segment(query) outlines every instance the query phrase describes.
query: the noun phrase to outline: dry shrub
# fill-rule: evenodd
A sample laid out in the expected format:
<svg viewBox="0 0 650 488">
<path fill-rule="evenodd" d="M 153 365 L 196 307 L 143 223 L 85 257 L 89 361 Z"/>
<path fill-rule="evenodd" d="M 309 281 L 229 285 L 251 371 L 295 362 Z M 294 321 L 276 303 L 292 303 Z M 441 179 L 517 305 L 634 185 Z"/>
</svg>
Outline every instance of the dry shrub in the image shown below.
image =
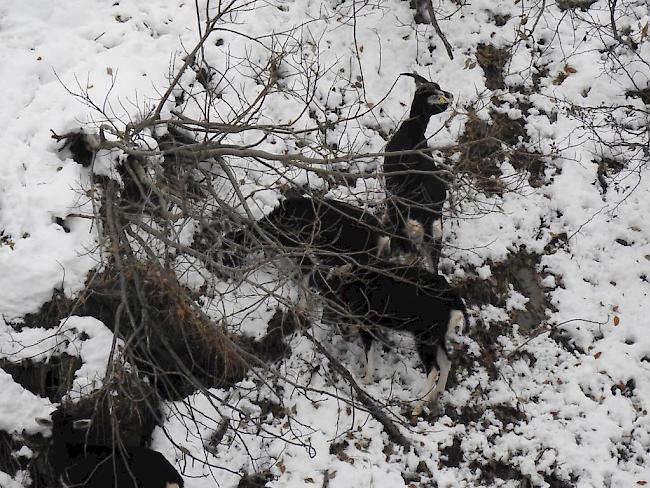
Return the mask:
<svg viewBox="0 0 650 488">
<path fill-rule="evenodd" d="M 91 419 L 92 423 L 88 431 L 79 431 L 80 441 L 93 445 L 116 446 L 145 446 L 149 444 L 152 432 L 156 426 L 161 424 L 159 410 L 160 398 L 157 392 L 132 369 L 114 361 L 107 379 L 102 388 L 76 402 L 63 402 L 62 409 L 76 419 Z"/>
<path fill-rule="evenodd" d="M 179 399 L 203 387 L 207 388 L 228 386 L 243 378 L 248 367 L 237 337 L 228 334 L 225 328 L 209 322 L 196 310 L 188 291 L 179 284 L 174 273 L 153 264 L 139 263 L 122 270 L 121 275 L 114 269 L 109 269 L 95 279 L 91 289 L 87 291 L 84 309 L 87 314 L 94 316 L 103 322 L 126 342 L 124 353 L 128 361 L 137 366 L 149 379 L 165 399 Z"/>
<path fill-rule="evenodd" d="M 501 89 L 505 88 L 505 83 L 503 73 L 506 64 L 509 58 L 509 54 L 507 50 L 498 48 L 490 44 L 481 43 L 477 45 L 476 56 L 477 63 L 483 70 L 486 81 L 486 87 L 491 90 Z"/>
<path fill-rule="evenodd" d="M 459 145 L 461 157 L 456 167 L 459 171 L 469 173 L 473 180 L 474 185 L 480 190 L 489 193 L 502 194 L 505 190 L 505 184 L 501 179 L 501 173 L 500 166 L 503 161 L 509 161 L 515 169 L 529 172 L 528 182 L 534 187 L 538 187 L 543 184 L 544 164 L 541 154 L 526 150 L 524 144 L 528 139 L 526 131 L 524 118 L 512 119 L 505 114 L 491 110 L 489 122 L 480 118 L 470 110 L 464 132 L 459 139 Z"/>
<path fill-rule="evenodd" d="M 541 277 L 537 269 L 541 257 L 522 250 L 508 256 L 505 261 L 497 263 L 489 263 L 492 275 L 486 280 L 478 278 L 470 278 L 458 283 L 459 290 L 469 305 L 485 305 L 489 304 L 501 308 L 505 307 L 510 285 L 518 292 L 531 300 L 526 305 L 526 311 L 512 310 L 511 321 L 520 325 L 524 331 L 531 330 L 540 325 L 546 316 L 546 310 L 551 307 L 544 289 L 541 285 Z"/>
</svg>

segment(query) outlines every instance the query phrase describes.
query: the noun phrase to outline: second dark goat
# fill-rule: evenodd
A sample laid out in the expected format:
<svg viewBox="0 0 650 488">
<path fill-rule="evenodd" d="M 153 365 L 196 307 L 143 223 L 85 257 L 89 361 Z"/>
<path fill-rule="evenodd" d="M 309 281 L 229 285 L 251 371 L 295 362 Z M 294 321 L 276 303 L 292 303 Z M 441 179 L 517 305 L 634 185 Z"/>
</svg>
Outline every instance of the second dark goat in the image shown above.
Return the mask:
<svg viewBox="0 0 650 488">
<path fill-rule="evenodd" d="M 255 238 L 264 248 L 275 247 L 280 251 L 295 253 L 301 265 L 314 265 L 313 260 L 335 266 L 350 263 L 365 264 L 385 254 L 389 247 L 389 239 L 382 230 L 380 220 L 364 209 L 331 198 L 315 199 L 304 197 L 286 198 L 269 214 L 257 221 L 257 225 L 272 242 L 266 242 L 259 236 Z M 224 237 L 224 246 L 226 254 L 236 247 L 242 248 L 246 251 L 255 247 L 249 244 L 253 236 L 253 230 L 233 232 Z M 235 252 L 229 260 L 230 264 L 238 264 L 242 261 Z"/>
<path fill-rule="evenodd" d="M 376 263 L 372 267 L 344 266 L 326 276 L 312 274 L 312 283 L 327 300 L 328 309 L 345 321 L 359 324 L 366 360 L 365 383 L 371 382 L 374 367 L 371 347 L 379 327 L 408 332 L 414 337 L 418 354 L 426 370 L 427 380 L 419 401 L 412 412 L 414 416 L 419 415 L 427 404 L 435 400 L 444 390 L 451 367 L 450 352 L 446 343 L 461 329 L 465 321 L 466 309 L 462 299 L 445 277 L 417 267 L 392 267 L 387 263 Z"/>
<path fill-rule="evenodd" d="M 427 267 L 436 271 L 441 248 L 442 230 L 442 208 L 447 196 L 447 185 L 438 173 L 439 169 L 430 156 L 422 154 L 406 154 L 385 156 L 383 168 L 385 176 L 388 203 L 387 217 L 395 234 L 406 238 L 424 255 Z M 394 152 L 427 149 L 425 134 L 430 117 L 445 111 L 453 99 L 453 94 L 442 90 L 437 83 L 431 82 L 416 74 L 402 74 L 413 77 L 416 85 L 416 91 L 410 110 L 409 118 L 403 122 L 386 145 L 386 152 Z"/>
<path fill-rule="evenodd" d="M 124 447 L 117 446 L 113 449 L 107 446 L 89 445 L 85 443 L 85 432 L 91 423 L 88 419 L 77 420 L 65 413 L 60 407 L 51 414 L 51 419 L 37 419 L 38 423 L 52 428 L 52 439 L 49 449 L 48 458 L 57 479 L 63 487 L 116 488 L 183 488 L 184 482 L 179 473 L 161 453 L 147 448 L 138 446 Z"/>
</svg>

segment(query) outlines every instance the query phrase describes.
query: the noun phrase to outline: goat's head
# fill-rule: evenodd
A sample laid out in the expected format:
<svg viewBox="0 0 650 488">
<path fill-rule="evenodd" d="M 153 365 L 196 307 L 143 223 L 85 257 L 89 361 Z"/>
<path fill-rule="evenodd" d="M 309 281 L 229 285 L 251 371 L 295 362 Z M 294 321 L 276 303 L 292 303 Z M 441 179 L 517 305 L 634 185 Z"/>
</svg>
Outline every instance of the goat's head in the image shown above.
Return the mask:
<svg viewBox="0 0 650 488">
<path fill-rule="evenodd" d="M 74 431 L 86 431 L 90 426 L 92 421 L 89 419 L 75 419 L 70 415 L 65 413 L 59 408 L 51 413 L 51 419 L 43 418 L 35 418 L 36 422 L 41 426 L 50 428 L 52 431 L 52 436 L 57 440 L 64 437 L 66 441 L 69 441 L 71 436 L 76 435 Z"/>
<path fill-rule="evenodd" d="M 412 77 L 415 81 L 416 87 L 416 91 L 411 110 L 411 116 L 422 116 L 428 118 L 434 115 L 439 114 L 445 111 L 453 100 L 453 95 L 441 89 L 437 83 L 426 80 L 424 77 L 414 73 L 403 73 L 400 75 Z"/>
</svg>

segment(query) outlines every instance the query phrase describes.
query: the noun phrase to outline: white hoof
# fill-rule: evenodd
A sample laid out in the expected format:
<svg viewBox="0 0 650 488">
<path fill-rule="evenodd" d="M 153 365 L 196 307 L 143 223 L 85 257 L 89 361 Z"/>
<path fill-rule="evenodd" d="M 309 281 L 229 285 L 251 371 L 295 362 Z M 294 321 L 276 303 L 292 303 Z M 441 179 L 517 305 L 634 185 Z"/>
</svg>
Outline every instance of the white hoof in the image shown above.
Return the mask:
<svg viewBox="0 0 650 488">
<path fill-rule="evenodd" d="M 411 416 L 414 417 L 419 417 L 422 413 L 426 404 L 425 402 L 421 401 L 419 401 L 416 405 L 412 411 Z"/>
</svg>

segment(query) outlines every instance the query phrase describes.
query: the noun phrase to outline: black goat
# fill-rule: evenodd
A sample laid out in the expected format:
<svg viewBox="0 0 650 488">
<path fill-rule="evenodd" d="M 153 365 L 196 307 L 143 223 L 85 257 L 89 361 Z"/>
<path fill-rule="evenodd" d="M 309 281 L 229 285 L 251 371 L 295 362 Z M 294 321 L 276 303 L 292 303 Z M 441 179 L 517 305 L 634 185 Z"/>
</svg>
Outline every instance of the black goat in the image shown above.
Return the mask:
<svg viewBox="0 0 650 488">
<path fill-rule="evenodd" d="M 288 252 L 296 252 L 301 265 L 314 265 L 313 260 L 331 265 L 343 265 L 349 263 L 365 264 L 386 253 L 389 246 L 389 239 L 382 231 L 381 222 L 374 215 L 358 207 L 333 199 L 315 199 L 304 197 L 286 198 L 269 214 L 257 221 L 257 225 L 270 240 L 264 247 L 276 247 Z M 224 236 L 224 250 L 228 253 L 233 248 L 232 244 L 248 249 L 246 242 L 252 235 L 251 231 L 238 231 Z M 241 260 L 236 254 L 225 261 L 237 265 Z"/>
<path fill-rule="evenodd" d="M 52 427 L 52 439 L 48 454 L 48 458 L 57 479 L 64 488 L 80 487 L 97 488 L 183 488 L 184 482 L 181 476 L 163 455 L 156 451 L 143 447 L 125 447 L 117 446 L 113 449 L 107 446 L 89 445 L 85 442 L 85 430 L 90 424 L 90 420 L 76 420 L 59 408 L 52 413 L 51 419 L 36 419 L 39 424 Z"/>
<path fill-rule="evenodd" d="M 408 332 L 414 336 L 418 354 L 427 372 L 427 382 L 421 398 L 413 411 L 413 415 L 419 415 L 426 404 L 436 399 L 445 387 L 451 365 L 450 356 L 445 342 L 462 327 L 466 314 L 466 308 L 460 296 L 450 285 L 445 277 L 417 267 L 392 267 L 387 263 L 376 263 L 371 268 L 347 265 L 326 276 L 313 274 L 312 283 L 328 301 L 329 309 L 343 318 L 363 325 L 360 330 L 366 356 L 365 382 L 370 383 L 373 372 L 373 357 L 370 353 L 373 339 L 378 331 L 373 329 L 373 325 Z"/>
<path fill-rule="evenodd" d="M 388 196 L 387 217 L 391 224 L 394 233 L 407 239 L 424 254 L 428 267 L 435 271 L 440 257 L 442 233 L 442 208 L 447 196 L 447 184 L 436 172 L 440 170 L 430 156 L 421 154 L 385 156 L 383 168 Z M 411 106 L 409 118 L 404 121 L 386 145 L 386 152 L 408 151 L 427 148 L 425 133 L 430 117 L 445 111 L 453 99 L 453 95 L 441 89 L 439 85 L 415 74 L 403 74 L 415 78 L 416 92 Z"/>
</svg>

